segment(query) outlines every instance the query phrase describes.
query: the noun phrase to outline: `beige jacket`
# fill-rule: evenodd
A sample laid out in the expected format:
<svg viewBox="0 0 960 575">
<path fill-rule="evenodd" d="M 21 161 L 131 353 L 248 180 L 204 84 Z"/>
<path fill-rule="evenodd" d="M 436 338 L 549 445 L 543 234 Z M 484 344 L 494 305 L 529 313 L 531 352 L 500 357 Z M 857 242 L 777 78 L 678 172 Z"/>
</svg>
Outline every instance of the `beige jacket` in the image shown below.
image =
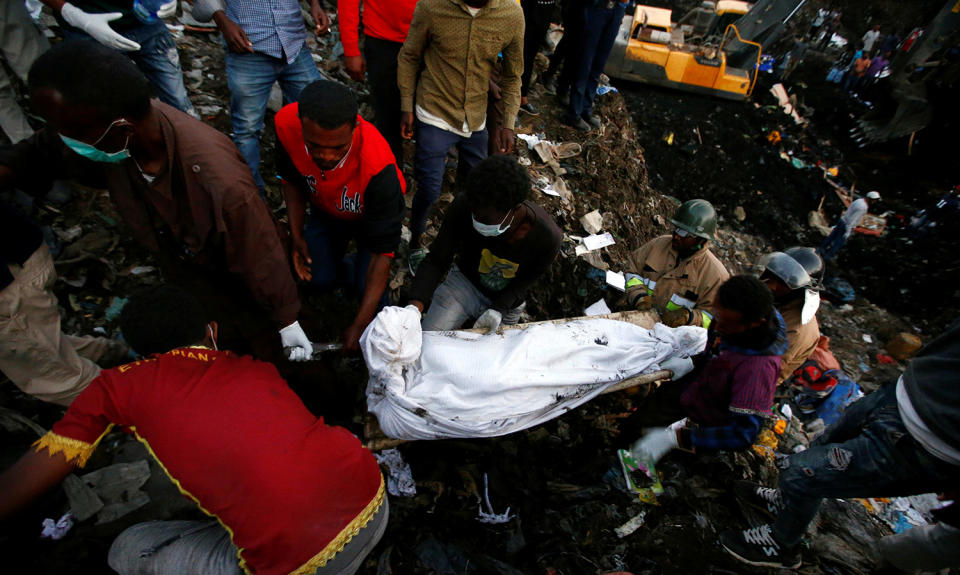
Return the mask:
<svg viewBox="0 0 960 575">
<path fill-rule="evenodd" d="M 460 127 L 466 122 L 471 131 L 477 131 L 485 122 L 487 114 L 487 96 L 491 73 L 500 53 L 503 57 L 500 85 L 504 106 L 504 127 L 513 129 L 520 102 L 520 79 L 523 69 L 523 45 L 524 21 L 522 9 L 514 0 L 492 0 L 473 18 L 461 0 L 420 0 L 417 4 L 406 40 L 398 56 L 398 84 L 401 95 L 401 111 L 414 112 L 414 101 L 431 114 L 441 117 L 451 126 Z"/>
<path fill-rule="evenodd" d="M 815 316 L 806 324 L 801 324 L 801 312 L 805 301 L 802 297 L 777 307 L 785 321 L 788 341 L 788 351 L 781 356 L 781 373 L 778 379 L 778 385 L 790 377 L 795 370 L 806 361 L 817 347 L 820 337 L 819 325 Z"/>
<path fill-rule="evenodd" d="M 654 239 L 634 251 L 628 258 L 627 271 L 657 282 L 653 294 L 653 303 L 658 312 L 662 314 L 671 298 L 674 294 L 693 302 L 693 316 L 690 325 L 704 326 L 704 312 L 710 313 L 717 290 L 730 276 L 723 264 L 706 246 L 687 259 L 681 260 L 677 252 L 671 247 L 671 235 L 665 235 Z"/>
</svg>

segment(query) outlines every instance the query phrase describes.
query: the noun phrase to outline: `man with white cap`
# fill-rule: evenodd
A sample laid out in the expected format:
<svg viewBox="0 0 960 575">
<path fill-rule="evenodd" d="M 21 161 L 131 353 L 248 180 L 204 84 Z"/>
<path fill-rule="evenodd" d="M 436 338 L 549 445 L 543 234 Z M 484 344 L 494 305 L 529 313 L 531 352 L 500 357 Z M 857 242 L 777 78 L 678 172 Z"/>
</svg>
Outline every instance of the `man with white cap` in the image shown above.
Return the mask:
<svg viewBox="0 0 960 575">
<path fill-rule="evenodd" d="M 838 252 L 866 214 L 871 203 L 880 199 L 880 194 L 876 191 L 870 191 L 865 198 L 859 198 L 851 203 L 831 232 L 821 245 L 818 250 L 825 260 L 835 260 Z"/>
</svg>

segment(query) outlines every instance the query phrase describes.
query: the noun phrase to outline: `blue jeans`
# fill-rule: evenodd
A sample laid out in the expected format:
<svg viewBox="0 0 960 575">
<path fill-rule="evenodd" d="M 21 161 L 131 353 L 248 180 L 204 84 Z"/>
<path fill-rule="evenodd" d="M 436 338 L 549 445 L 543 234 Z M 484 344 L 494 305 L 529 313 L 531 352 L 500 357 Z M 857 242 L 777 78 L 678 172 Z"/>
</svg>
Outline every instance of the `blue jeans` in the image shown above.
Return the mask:
<svg viewBox="0 0 960 575">
<path fill-rule="evenodd" d="M 896 384 L 889 384 L 849 405 L 840 419 L 812 443 L 809 449 L 786 459 L 780 471 L 778 486 L 784 506 L 773 526 L 773 535 L 780 544 L 788 548 L 797 544 L 819 509 L 823 498 L 889 497 L 942 491 L 960 482 L 960 467 L 951 465 L 929 454 L 907 431 L 900 416 L 896 398 Z"/>
<path fill-rule="evenodd" d="M 491 300 L 480 291 L 454 264 L 449 271 L 445 279 L 435 291 L 430 305 L 422 322 L 422 330 L 427 331 L 447 331 L 459 329 L 469 319 L 476 319 L 492 305 Z M 502 324 L 507 325 L 517 324 L 526 303 L 502 314 Z"/>
<path fill-rule="evenodd" d="M 612 9 L 588 4 L 583 10 L 583 26 L 581 46 L 572 48 L 577 55 L 577 66 L 576 75 L 572 79 L 568 117 L 573 120 L 591 114 L 600 76 L 613 46 L 625 12 L 625 5 L 618 1 Z"/>
<path fill-rule="evenodd" d="M 468 170 L 487 157 L 488 141 L 487 129 L 472 133 L 470 137 L 463 137 L 448 131 L 429 125 L 417 120 L 416 126 L 415 173 L 417 186 L 413 201 L 411 217 L 411 226 L 412 236 L 410 245 L 415 247 L 424 230 L 426 221 L 430 208 L 440 196 L 448 151 L 455 145 L 459 151 L 458 184 L 460 176 L 465 176 Z"/>
<path fill-rule="evenodd" d="M 845 243 L 847 238 L 846 233 L 847 227 L 845 222 L 841 219 L 837 223 L 829 235 L 824 240 L 819 247 L 819 251 L 824 259 L 831 260 L 835 259 L 839 251 Z"/>
<path fill-rule="evenodd" d="M 321 78 L 305 42 L 296 59 L 288 64 L 285 60 L 260 53 L 235 54 L 225 47 L 225 62 L 231 98 L 230 103 L 234 142 L 250 168 L 256 183 L 262 193 L 264 182 L 259 170 L 260 156 L 259 140 L 271 90 L 275 82 L 279 82 L 286 103 L 295 102 L 305 86 Z"/>
<path fill-rule="evenodd" d="M 140 44 L 140 50 L 122 53 L 132 59 L 157 90 L 157 95 L 161 101 L 195 117 L 198 117 L 189 98 L 184 84 L 181 66 L 175 42 L 163 21 L 150 24 L 144 24 L 134 28 L 120 32 L 123 36 Z M 83 39 L 95 41 L 83 31 L 64 28 L 66 39 Z"/>
<path fill-rule="evenodd" d="M 366 278 L 371 256 L 370 250 L 358 245 L 355 253 L 347 254 L 348 242 L 353 238 L 362 222 L 342 222 L 323 215 L 310 215 L 304 225 L 304 237 L 312 260 L 311 267 L 311 285 L 323 290 L 333 289 L 339 286 L 347 287 L 362 298 L 366 285 Z M 380 307 L 388 305 L 389 301 L 388 289 L 381 296 Z"/>
</svg>

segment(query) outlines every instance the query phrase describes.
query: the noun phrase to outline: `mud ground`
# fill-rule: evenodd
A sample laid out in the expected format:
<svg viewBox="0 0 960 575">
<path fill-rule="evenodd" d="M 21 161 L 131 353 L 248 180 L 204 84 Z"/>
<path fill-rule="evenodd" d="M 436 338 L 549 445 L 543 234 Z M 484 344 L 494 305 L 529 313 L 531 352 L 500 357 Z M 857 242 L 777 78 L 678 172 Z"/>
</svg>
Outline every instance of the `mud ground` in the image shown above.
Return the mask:
<svg viewBox="0 0 960 575">
<path fill-rule="evenodd" d="M 726 555 L 716 542 L 719 531 L 760 521 L 728 494 L 731 481 L 748 477 L 773 483 L 776 472 L 770 460 L 754 452 L 700 456 L 673 453 L 661 464 L 666 490 L 657 506 L 644 505 L 625 492 L 614 451 L 635 439 L 619 436 L 618 421 L 642 401 L 642 396 L 626 392 L 601 398 L 547 424 L 500 439 L 409 443 L 400 448 L 417 482 L 417 497 L 391 499 L 392 518 L 386 535 L 361 572 L 367 574 L 524 573 L 550 575 L 628 571 L 632 573 L 751 573 Z M 722 215 L 719 254 L 732 272 L 748 272 L 763 252 L 792 245 L 816 245 L 822 237 L 806 225 L 806 215 L 826 193 L 825 210 L 835 219 L 841 207 L 819 170 L 799 170 L 783 160 L 765 136 L 777 128 L 797 155 L 840 167 L 841 177 L 861 190 L 880 188 L 887 208 L 906 217 L 941 194 L 950 175 L 928 162 L 933 146 L 917 143 L 926 160 L 905 160 L 901 143 L 860 152 L 842 137 L 853 110 L 828 88 L 799 88 L 812 123 L 804 131 L 788 124 L 772 104 L 764 83 L 751 103 L 735 103 L 628 84 L 597 101 L 604 128 L 584 136 L 558 123 L 560 107 L 536 84 L 531 97 L 541 116 L 521 116 L 519 132 L 542 134 L 553 142 L 580 142 L 583 153 L 564 162 L 572 200 L 536 195 L 568 235 L 584 235 L 578 217 L 597 208 L 617 243 L 604 251 L 602 261 L 616 271 L 628 251 L 670 229 L 666 223 L 676 200 L 704 197 L 714 202 Z M 859 293 L 851 308 L 824 303 L 818 318 L 845 370 L 868 391 L 895 378 L 903 366 L 881 364 L 877 357 L 888 339 L 902 330 L 930 337 L 956 312 L 956 257 L 935 242 L 914 247 L 894 225 L 886 237 L 853 237 L 833 272 L 847 279 Z M 62 232 L 80 225 L 81 235 L 65 243 L 58 270 L 75 285 L 62 281 L 55 288 L 64 308 L 64 331 L 88 333 L 96 326 L 115 336 L 115 322 L 105 316 L 113 297 L 130 295 L 139 286 L 160 280 L 156 272 L 135 268 L 153 265 L 152 258 L 126 236 L 103 191 L 78 189 L 67 205 L 38 204 L 36 218 Z M 82 523 L 58 542 L 37 539 L 42 517 L 59 517 L 67 508 L 65 493 L 57 489 L 0 531 L 0 548 L 12 573 L 105 573 L 108 544 L 124 527 L 145 519 L 193 517 L 200 513 L 175 492 L 152 462 L 153 477 L 145 488 L 153 501 L 131 515 L 106 524 Z M 874 567 L 868 543 L 889 529 L 856 502 L 830 502 L 808 539 L 802 573 L 869 573 Z M 615 309 L 619 295 L 591 277 L 593 266 L 575 255 L 567 241 L 562 255 L 529 297 L 527 312 L 532 320 L 578 315 L 601 296 Z M 230 126 L 220 43 L 216 38 L 189 34 L 178 40 L 191 94 L 208 122 L 228 133 Z M 353 413 L 328 413 L 329 406 L 302 389 L 308 408 L 361 432 L 365 371 L 358 359 L 332 358 L 327 361 L 330 383 L 353 391 L 356 401 Z M 316 338 L 336 336 L 352 315 L 350 298 L 341 293 L 307 296 L 322 321 Z M 0 386 L 0 406 L 17 411 L 48 429 L 62 411 L 26 397 L 8 384 Z M 87 469 L 145 457 L 137 443 L 118 432 L 106 441 Z M 4 430 L 0 466 L 10 465 L 36 436 L 31 431 Z M 486 525 L 475 521 L 486 474 L 491 504 L 499 514 L 509 506 L 514 518 L 504 525 Z M 321 66 L 336 79 L 346 79 L 329 52 L 331 45 L 320 45 Z M 644 511 L 644 526 L 621 540 L 612 530 Z M 391 287 L 394 298 L 402 298 L 407 281 L 399 261 Z M 269 120 L 264 137 L 264 173 L 270 173 L 272 140 Z M 543 174 L 551 171 L 518 141 L 518 155 L 532 159 L 531 168 Z M 269 201 L 283 215 L 278 189 L 272 187 Z M 453 196 L 444 196 L 432 223 L 434 233 L 443 207 Z M 797 80 L 816 87 L 813 73 Z M 741 222 L 734 213 L 739 206 L 747 216 Z M 673 145 L 663 140 L 672 131 Z"/>
</svg>

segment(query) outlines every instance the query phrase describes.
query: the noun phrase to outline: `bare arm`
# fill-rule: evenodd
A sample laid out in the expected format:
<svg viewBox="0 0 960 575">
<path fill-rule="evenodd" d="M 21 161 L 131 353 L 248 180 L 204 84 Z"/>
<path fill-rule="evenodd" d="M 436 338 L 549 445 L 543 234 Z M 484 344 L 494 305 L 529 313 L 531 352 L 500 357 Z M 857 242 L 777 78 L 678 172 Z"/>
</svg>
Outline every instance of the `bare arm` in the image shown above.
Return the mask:
<svg viewBox="0 0 960 575">
<path fill-rule="evenodd" d="M 62 452 L 52 455 L 32 449 L 26 453 L 10 468 L 0 475 L 0 519 L 7 518 L 39 497 L 58 484 L 73 471 L 74 465 L 67 462 Z"/>
<path fill-rule="evenodd" d="M 297 277 L 304 281 L 310 281 L 312 275 L 310 265 L 312 261 L 303 234 L 305 220 L 306 204 L 303 194 L 299 188 L 287 180 L 283 180 L 282 185 L 284 197 L 286 204 L 291 236 L 291 257 Z"/>
<path fill-rule="evenodd" d="M 367 271 L 365 290 L 360 307 L 354 321 L 344 334 L 344 351 L 359 351 L 359 338 L 366 327 L 372 320 L 376 314 L 378 304 L 388 282 L 390 271 L 391 258 L 387 255 L 373 253 Z"/>
</svg>

